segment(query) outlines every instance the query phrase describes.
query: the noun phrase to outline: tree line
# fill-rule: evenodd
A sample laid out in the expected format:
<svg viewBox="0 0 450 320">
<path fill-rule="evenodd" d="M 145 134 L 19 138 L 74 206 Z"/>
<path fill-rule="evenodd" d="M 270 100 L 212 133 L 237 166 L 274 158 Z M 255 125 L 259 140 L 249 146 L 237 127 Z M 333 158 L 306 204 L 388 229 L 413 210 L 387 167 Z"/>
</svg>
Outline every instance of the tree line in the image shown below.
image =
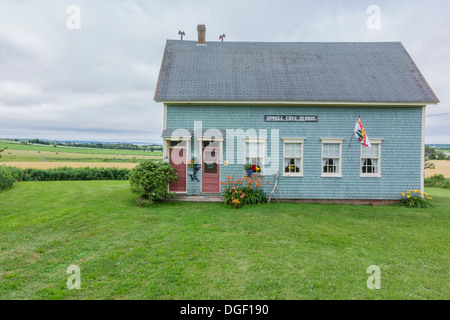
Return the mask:
<svg viewBox="0 0 450 320">
<path fill-rule="evenodd" d="M 162 151 L 162 146 L 158 145 L 137 145 L 129 143 L 95 143 L 89 142 L 77 143 L 68 141 L 64 142 L 56 141 L 51 141 L 36 139 L 31 139 L 29 140 L 20 140 L 20 144 L 32 144 L 49 145 L 47 146 L 53 145 L 54 147 L 58 146 L 62 146 L 84 148 L 108 149 L 127 150 L 136 150 L 153 152 L 154 151 Z M 15 141 L 19 141 L 17 138 Z"/>
<path fill-rule="evenodd" d="M 430 146 L 426 145 L 425 148 L 425 159 L 428 160 L 450 160 L 450 156 L 448 156 L 442 151 Z"/>
</svg>

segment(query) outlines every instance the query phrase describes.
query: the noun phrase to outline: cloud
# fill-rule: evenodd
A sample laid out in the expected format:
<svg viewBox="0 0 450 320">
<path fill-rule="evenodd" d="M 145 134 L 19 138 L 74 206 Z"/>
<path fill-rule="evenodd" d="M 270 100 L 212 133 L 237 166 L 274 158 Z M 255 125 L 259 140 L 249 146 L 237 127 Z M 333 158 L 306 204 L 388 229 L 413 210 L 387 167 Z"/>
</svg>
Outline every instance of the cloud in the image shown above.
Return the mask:
<svg viewBox="0 0 450 320">
<path fill-rule="evenodd" d="M 79 1 L 57 0 L 2 0 L 0 4 L 0 114 L 1 118 L 0 137 L 33 137 L 55 139 L 79 139 L 83 137 L 90 140 L 138 141 L 159 142 L 162 129 L 162 105 L 152 102 L 166 39 L 178 39 L 178 30 L 186 31 L 186 40 L 195 40 L 197 36 L 196 27 L 200 22 L 207 25 L 207 41 L 218 41 L 219 34 L 226 33 L 226 41 L 401 41 L 413 58 L 442 102 L 438 106 L 429 106 L 427 113 L 444 113 L 447 109 L 450 63 L 450 44 L 444 41 L 449 36 L 450 24 L 445 14 L 448 4 L 404 1 L 377 1 L 381 11 L 381 30 L 368 30 L 366 26 L 367 15 L 366 10 L 373 1 L 301 1 L 287 0 L 273 1 L 265 0 L 231 1 L 203 0 L 173 1 L 115 0 Z M 427 143 L 450 142 L 448 123 L 450 117 L 427 118 Z M 66 28 L 67 6 L 77 4 L 81 10 L 81 30 L 70 30 Z"/>
</svg>

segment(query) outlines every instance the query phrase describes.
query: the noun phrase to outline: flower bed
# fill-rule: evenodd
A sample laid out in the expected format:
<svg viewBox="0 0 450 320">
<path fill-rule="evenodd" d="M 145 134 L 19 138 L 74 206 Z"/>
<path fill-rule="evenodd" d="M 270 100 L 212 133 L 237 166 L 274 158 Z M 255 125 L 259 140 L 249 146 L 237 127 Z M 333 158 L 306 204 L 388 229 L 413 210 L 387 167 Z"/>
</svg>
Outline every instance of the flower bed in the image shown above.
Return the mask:
<svg viewBox="0 0 450 320">
<path fill-rule="evenodd" d="M 270 180 L 266 182 L 262 179 L 250 177 L 234 178 L 230 176 L 227 176 L 225 181 L 219 183 L 224 187 L 222 188 L 223 194 L 223 199 L 225 203 L 230 204 L 235 208 L 239 208 L 247 204 L 257 204 L 267 202 L 267 198 L 265 193 L 262 188 L 264 184 L 269 184 Z"/>
<path fill-rule="evenodd" d="M 433 198 L 428 195 L 425 191 L 422 195 L 422 192 L 418 190 L 412 190 L 410 189 L 409 191 L 405 193 L 401 193 L 402 198 L 401 196 L 400 204 L 403 206 L 407 207 L 422 208 L 430 207 L 433 205 L 428 200 Z"/>
</svg>

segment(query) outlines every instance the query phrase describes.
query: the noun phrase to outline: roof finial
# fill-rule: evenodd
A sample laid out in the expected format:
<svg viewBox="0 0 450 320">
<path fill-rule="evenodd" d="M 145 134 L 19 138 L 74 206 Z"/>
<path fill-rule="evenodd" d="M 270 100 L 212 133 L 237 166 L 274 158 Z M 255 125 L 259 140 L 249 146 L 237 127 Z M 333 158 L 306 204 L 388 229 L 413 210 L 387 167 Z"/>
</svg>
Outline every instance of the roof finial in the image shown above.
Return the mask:
<svg viewBox="0 0 450 320">
<path fill-rule="evenodd" d="M 183 40 L 183 36 L 185 36 L 185 32 L 180 30 L 179 30 L 178 34 L 181 36 L 181 40 Z"/>
<path fill-rule="evenodd" d="M 220 39 L 223 43 L 224 38 L 226 37 L 224 33 L 223 34 L 219 36 L 219 41 Z"/>
</svg>

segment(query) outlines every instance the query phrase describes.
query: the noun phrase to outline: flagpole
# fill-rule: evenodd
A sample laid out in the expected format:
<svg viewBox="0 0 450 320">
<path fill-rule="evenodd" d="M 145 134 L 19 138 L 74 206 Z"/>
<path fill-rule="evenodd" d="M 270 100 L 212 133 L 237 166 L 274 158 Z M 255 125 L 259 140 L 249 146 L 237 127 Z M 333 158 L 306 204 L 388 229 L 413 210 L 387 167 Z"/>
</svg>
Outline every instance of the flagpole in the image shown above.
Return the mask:
<svg viewBox="0 0 450 320">
<path fill-rule="evenodd" d="M 352 134 L 348 147 L 350 147 L 354 134 Z"/>
</svg>

